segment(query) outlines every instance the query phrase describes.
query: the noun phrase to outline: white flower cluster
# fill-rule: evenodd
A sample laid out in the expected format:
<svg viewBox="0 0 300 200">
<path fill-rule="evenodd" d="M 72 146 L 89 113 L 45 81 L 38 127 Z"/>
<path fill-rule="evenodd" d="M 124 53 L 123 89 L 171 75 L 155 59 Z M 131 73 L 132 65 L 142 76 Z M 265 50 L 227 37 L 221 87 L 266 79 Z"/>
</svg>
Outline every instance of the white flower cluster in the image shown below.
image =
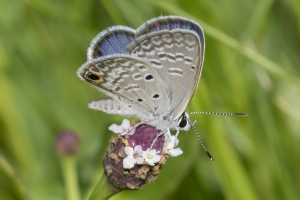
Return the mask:
<svg viewBox="0 0 300 200">
<path fill-rule="evenodd" d="M 127 157 L 123 159 L 123 166 L 125 169 L 129 169 L 133 168 L 135 164 L 143 164 L 144 161 L 150 165 L 150 166 L 154 166 L 155 164 L 156 163 L 160 161 L 161 157 L 159 154 L 158 156 L 155 149 L 148 149 L 145 151 L 143 151 L 141 146 L 139 145 L 138 145 L 133 148 L 128 146 L 124 149 L 127 156 Z"/>
<path fill-rule="evenodd" d="M 136 147 L 132 147 L 126 146 L 124 149 L 127 156 L 127 157 L 123 159 L 123 166 L 125 169 L 129 169 L 133 168 L 135 164 L 143 164 L 144 161 L 150 165 L 151 166 L 153 166 L 160 161 L 162 155 L 158 155 L 155 149 L 151 149 L 149 148 L 145 151 L 143 151 L 141 146 L 139 145 L 134 146 Z M 176 136 L 172 136 L 169 129 L 168 129 L 164 135 L 165 137 L 165 142 L 162 153 L 167 154 L 174 157 L 180 155 L 184 152 L 179 148 L 174 148 L 178 145 L 179 141 L 177 137 Z M 129 120 L 125 119 L 124 119 L 121 125 L 117 126 L 119 125 L 114 124 L 109 127 L 109 130 L 113 131 L 115 133 L 122 135 L 132 135 L 134 132 L 134 130 L 130 130 L 130 124 Z"/>
</svg>

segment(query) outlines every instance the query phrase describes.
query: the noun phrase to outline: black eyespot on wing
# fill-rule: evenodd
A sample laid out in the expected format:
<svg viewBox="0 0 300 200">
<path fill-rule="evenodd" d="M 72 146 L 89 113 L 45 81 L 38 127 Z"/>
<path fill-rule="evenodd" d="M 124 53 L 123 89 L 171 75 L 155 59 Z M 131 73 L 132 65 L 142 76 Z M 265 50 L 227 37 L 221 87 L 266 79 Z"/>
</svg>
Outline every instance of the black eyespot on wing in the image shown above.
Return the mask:
<svg viewBox="0 0 300 200">
<path fill-rule="evenodd" d="M 94 74 L 90 72 L 86 75 L 87 78 L 95 81 L 99 80 L 101 78 L 99 76 Z"/>
<path fill-rule="evenodd" d="M 89 81 L 96 83 L 100 83 L 105 82 L 105 81 L 103 77 L 88 71 L 86 71 L 83 76 Z"/>
<path fill-rule="evenodd" d="M 140 103 L 141 102 L 144 100 L 139 98 L 137 99 Z"/>
<path fill-rule="evenodd" d="M 150 80 L 153 79 L 153 76 L 150 74 L 146 76 L 145 77 L 146 80 Z"/>
<path fill-rule="evenodd" d="M 196 68 L 195 65 L 192 65 L 191 68 L 193 70 Z"/>
<path fill-rule="evenodd" d="M 154 100 L 155 99 L 158 99 L 160 97 L 159 94 L 157 94 L 153 95 Z"/>
</svg>

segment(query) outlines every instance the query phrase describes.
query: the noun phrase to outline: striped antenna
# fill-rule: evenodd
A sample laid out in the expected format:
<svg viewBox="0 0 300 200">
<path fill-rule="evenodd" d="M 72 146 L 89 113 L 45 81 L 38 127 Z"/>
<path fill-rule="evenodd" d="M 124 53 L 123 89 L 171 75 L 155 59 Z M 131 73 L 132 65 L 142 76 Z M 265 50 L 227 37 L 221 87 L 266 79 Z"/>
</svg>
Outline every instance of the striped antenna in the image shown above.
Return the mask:
<svg viewBox="0 0 300 200">
<path fill-rule="evenodd" d="M 249 116 L 248 115 L 247 113 L 225 113 L 209 112 L 192 112 L 189 114 L 201 114 L 212 115 L 227 116 L 243 116 L 241 117 L 245 116 Z"/>
<path fill-rule="evenodd" d="M 205 145 L 204 145 L 199 133 L 198 132 L 195 127 L 194 124 L 195 124 L 195 120 L 194 122 L 190 122 L 190 124 L 193 128 L 202 146 L 205 152 L 212 162 L 214 162 L 214 158 L 212 156 L 206 148 Z"/>
<path fill-rule="evenodd" d="M 204 114 L 211 115 L 228 116 L 248 116 L 248 114 L 246 113 L 225 113 L 209 112 L 192 112 L 189 114 Z M 199 133 L 198 132 L 195 127 L 195 125 L 194 127 L 195 122 L 190 122 L 191 128 L 192 126 L 194 130 L 204 150 L 207 155 L 210 159 L 210 160 L 214 162 L 214 158 L 212 156 L 206 148 L 205 145 L 204 145 Z"/>
</svg>

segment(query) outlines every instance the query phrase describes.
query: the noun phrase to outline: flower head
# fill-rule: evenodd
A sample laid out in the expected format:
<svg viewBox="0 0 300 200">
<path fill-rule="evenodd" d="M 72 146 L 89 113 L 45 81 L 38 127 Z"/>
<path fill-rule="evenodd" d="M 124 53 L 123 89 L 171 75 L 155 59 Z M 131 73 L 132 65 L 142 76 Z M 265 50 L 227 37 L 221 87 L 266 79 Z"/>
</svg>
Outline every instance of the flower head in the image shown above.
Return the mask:
<svg viewBox="0 0 300 200">
<path fill-rule="evenodd" d="M 111 139 L 111 144 L 107 150 L 103 160 L 103 163 L 108 180 L 115 188 L 124 189 L 140 189 L 147 181 L 150 183 L 154 182 L 161 168 L 161 165 L 166 163 L 166 159 L 170 156 L 177 156 L 183 153 L 180 148 L 176 148 L 179 142 L 176 136 L 172 136 L 169 129 L 159 130 L 152 126 L 147 124 L 140 124 L 136 126 L 130 125 L 129 120 L 124 119 L 121 125 L 112 124 L 108 129 L 120 135 Z"/>
<path fill-rule="evenodd" d="M 54 147 L 58 154 L 62 156 L 69 156 L 76 155 L 77 151 L 78 152 L 80 145 L 80 138 L 74 133 L 70 131 L 61 131 L 57 136 L 54 145 Z"/>
<path fill-rule="evenodd" d="M 135 133 L 131 135 L 119 135 L 119 137 L 113 137 L 110 141 L 110 145 L 106 152 L 103 160 L 103 164 L 108 180 L 115 188 L 122 189 L 139 189 L 147 182 L 152 183 L 156 179 L 162 164 L 165 164 L 167 156 L 161 154 L 162 153 L 166 137 L 158 134 L 161 132 L 154 127 L 146 124 L 138 125 L 133 131 Z M 109 128 L 116 131 L 115 127 Z"/>
</svg>

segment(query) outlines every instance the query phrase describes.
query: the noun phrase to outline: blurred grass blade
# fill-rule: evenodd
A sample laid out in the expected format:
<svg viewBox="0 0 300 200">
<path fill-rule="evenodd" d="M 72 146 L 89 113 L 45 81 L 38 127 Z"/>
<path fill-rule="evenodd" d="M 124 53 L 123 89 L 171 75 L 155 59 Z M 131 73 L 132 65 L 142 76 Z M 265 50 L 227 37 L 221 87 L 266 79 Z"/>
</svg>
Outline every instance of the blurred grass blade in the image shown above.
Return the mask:
<svg viewBox="0 0 300 200">
<path fill-rule="evenodd" d="M 123 19 L 116 8 L 115 7 L 113 3 L 113 1 L 109 0 L 101 0 L 101 2 L 102 4 L 110 15 L 113 20 L 114 20 L 116 24 L 120 24 L 121 25 L 125 24 L 124 20 Z"/>
<path fill-rule="evenodd" d="M 0 100 L 0 117 L 3 121 L 4 126 L 6 131 L 5 132 L 5 143 L 12 153 L 17 162 L 20 166 L 26 173 L 34 169 L 34 165 L 35 161 L 33 155 L 34 155 L 33 151 L 32 146 L 29 139 L 29 135 L 27 131 L 27 128 L 22 117 L 23 117 L 23 113 L 20 113 L 20 110 L 16 106 L 15 100 L 11 86 L 12 85 L 3 72 L 5 67 L 9 63 L 6 63 L 6 55 L 3 50 L 1 43 L 0 44 L 0 80 L 1 92 L 2 94 Z"/>
<path fill-rule="evenodd" d="M 23 200 L 27 199 L 25 194 L 25 190 L 24 187 L 20 181 L 15 171 L 1 153 L 0 156 L 0 172 L 1 181 L 5 181 L 6 179 L 1 174 L 5 174 L 8 178 L 10 183 L 12 183 L 14 191 L 15 191 L 14 194 L 16 194 L 19 200 Z M 2 189 L 3 188 L 0 188 L 0 192 Z M 9 186 L 9 183 L 5 183 L 8 184 Z"/>
</svg>

